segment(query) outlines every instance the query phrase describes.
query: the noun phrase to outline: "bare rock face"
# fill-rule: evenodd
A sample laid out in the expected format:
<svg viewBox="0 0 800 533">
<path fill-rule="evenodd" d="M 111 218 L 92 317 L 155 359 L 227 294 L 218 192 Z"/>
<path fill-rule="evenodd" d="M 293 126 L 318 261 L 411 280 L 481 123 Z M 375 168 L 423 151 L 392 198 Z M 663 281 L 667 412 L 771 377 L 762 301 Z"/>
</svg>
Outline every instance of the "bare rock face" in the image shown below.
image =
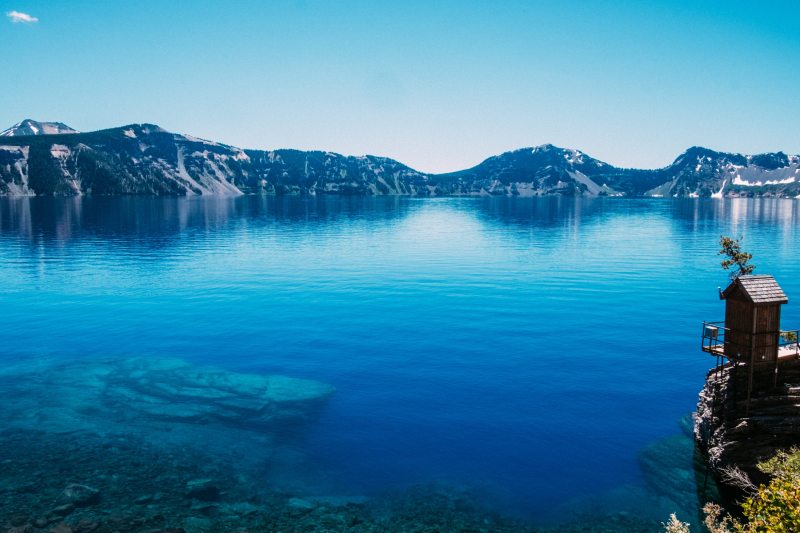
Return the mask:
<svg viewBox="0 0 800 533">
<path fill-rule="evenodd" d="M 718 372 L 711 370 L 700 394 L 695 420 L 694 431 L 695 441 L 704 452 L 711 467 L 719 475 L 725 467 L 736 466 L 745 472 L 755 481 L 763 480 L 763 474 L 755 467 L 758 463 L 774 455 L 777 450 L 800 444 L 800 359 L 780 360 L 776 381 L 773 368 L 769 365 L 754 374 L 753 391 L 748 405 L 747 395 L 748 375 L 747 367 L 728 364 Z"/>
</svg>

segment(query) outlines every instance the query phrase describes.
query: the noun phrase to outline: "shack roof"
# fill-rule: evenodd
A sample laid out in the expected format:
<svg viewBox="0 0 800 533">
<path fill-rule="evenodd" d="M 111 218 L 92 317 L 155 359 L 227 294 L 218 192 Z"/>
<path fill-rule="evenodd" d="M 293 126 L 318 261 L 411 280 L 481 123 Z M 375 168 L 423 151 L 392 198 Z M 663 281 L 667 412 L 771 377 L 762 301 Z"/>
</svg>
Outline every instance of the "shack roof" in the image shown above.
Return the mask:
<svg viewBox="0 0 800 533">
<path fill-rule="evenodd" d="M 743 275 L 735 279 L 721 294 L 721 298 L 725 299 L 739 288 L 750 301 L 756 304 L 760 304 L 777 303 L 784 304 L 788 303 L 788 298 L 775 279 L 770 275 Z"/>
</svg>

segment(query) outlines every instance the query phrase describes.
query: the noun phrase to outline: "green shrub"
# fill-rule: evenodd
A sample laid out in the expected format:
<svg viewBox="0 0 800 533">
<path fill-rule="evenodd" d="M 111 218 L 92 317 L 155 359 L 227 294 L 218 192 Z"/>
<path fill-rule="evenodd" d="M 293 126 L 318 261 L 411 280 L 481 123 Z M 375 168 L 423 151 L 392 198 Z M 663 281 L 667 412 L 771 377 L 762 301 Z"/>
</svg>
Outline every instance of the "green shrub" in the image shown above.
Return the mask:
<svg viewBox="0 0 800 533">
<path fill-rule="evenodd" d="M 800 449 L 793 449 L 788 452 L 780 452 L 770 460 L 758 465 L 760 470 L 773 476 L 769 484 L 760 486 L 755 495 L 747 500 L 743 505 L 743 512 L 748 521 L 748 531 L 757 532 L 765 532 L 788 533 L 800 531 Z"/>
<path fill-rule="evenodd" d="M 741 506 L 747 522 L 741 523 L 724 513 L 719 505 L 708 503 L 703 510 L 706 516 L 704 523 L 711 533 L 800 533 L 800 448 L 794 448 L 788 451 L 780 451 L 773 458 L 757 465 L 761 471 L 773 477 L 767 485 L 760 485 Z M 667 533 L 689 533 L 689 525 L 680 521 L 672 514 L 670 522 L 664 524 Z"/>
</svg>

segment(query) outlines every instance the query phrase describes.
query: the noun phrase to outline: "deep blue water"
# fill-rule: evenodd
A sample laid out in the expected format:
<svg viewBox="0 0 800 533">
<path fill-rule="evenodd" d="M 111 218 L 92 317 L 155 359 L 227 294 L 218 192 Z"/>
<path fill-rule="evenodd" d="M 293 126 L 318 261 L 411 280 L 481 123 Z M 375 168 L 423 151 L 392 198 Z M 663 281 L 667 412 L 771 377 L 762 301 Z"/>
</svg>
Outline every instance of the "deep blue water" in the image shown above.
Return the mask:
<svg viewBox="0 0 800 533">
<path fill-rule="evenodd" d="M 367 494 L 420 482 L 439 481 L 483 487 L 490 501 L 507 511 L 543 520 L 568 518 L 574 506 L 637 506 L 636 511 L 665 517 L 661 508 L 643 509 L 630 496 L 645 483 L 638 456 L 647 445 L 679 433 L 678 419 L 692 411 L 710 361 L 699 349 L 700 322 L 724 316 L 716 289 L 727 281 L 716 254 L 719 234 L 743 235 L 760 273 L 774 273 L 791 298 L 800 293 L 800 263 L 797 259 L 800 202 L 791 200 L 727 200 L 302 198 L 243 197 L 232 199 L 0 199 L 0 300 L 3 338 L 0 363 L 59 358 L 170 356 L 241 371 L 277 373 L 334 384 L 338 391 L 296 445 L 303 467 L 283 471 L 284 480 L 321 493 Z M 790 303 L 783 312 L 784 327 L 800 325 L 800 310 Z"/>
</svg>

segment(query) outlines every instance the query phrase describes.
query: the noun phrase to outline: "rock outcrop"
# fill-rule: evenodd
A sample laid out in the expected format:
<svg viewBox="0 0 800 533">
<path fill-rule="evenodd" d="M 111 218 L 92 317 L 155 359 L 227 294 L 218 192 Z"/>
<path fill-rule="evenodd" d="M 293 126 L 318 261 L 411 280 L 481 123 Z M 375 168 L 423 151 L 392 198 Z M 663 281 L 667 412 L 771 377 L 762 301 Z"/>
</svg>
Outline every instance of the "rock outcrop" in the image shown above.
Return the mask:
<svg viewBox="0 0 800 533">
<path fill-rule="evenodd" d="M 764 476 L 756 467 L 757 463 L 773 456 L 777 450 L 800 444 L 800 359 L 786 358 L 779 361 L 776 380 L 773 365 L 765 365 L 754 372 L 754 392 L 749 402 L 747 398 L 748 370 L 746 365 L 735 366 L 729 363 L 717 370 L 710 371 L 700 397 L 695 418 L 695 440 L 706 455 L 711 468 L 724 481 L 723 470 L 729 467 L 738 467 L 756 482 L 764 480 Z"/>
</svg>

